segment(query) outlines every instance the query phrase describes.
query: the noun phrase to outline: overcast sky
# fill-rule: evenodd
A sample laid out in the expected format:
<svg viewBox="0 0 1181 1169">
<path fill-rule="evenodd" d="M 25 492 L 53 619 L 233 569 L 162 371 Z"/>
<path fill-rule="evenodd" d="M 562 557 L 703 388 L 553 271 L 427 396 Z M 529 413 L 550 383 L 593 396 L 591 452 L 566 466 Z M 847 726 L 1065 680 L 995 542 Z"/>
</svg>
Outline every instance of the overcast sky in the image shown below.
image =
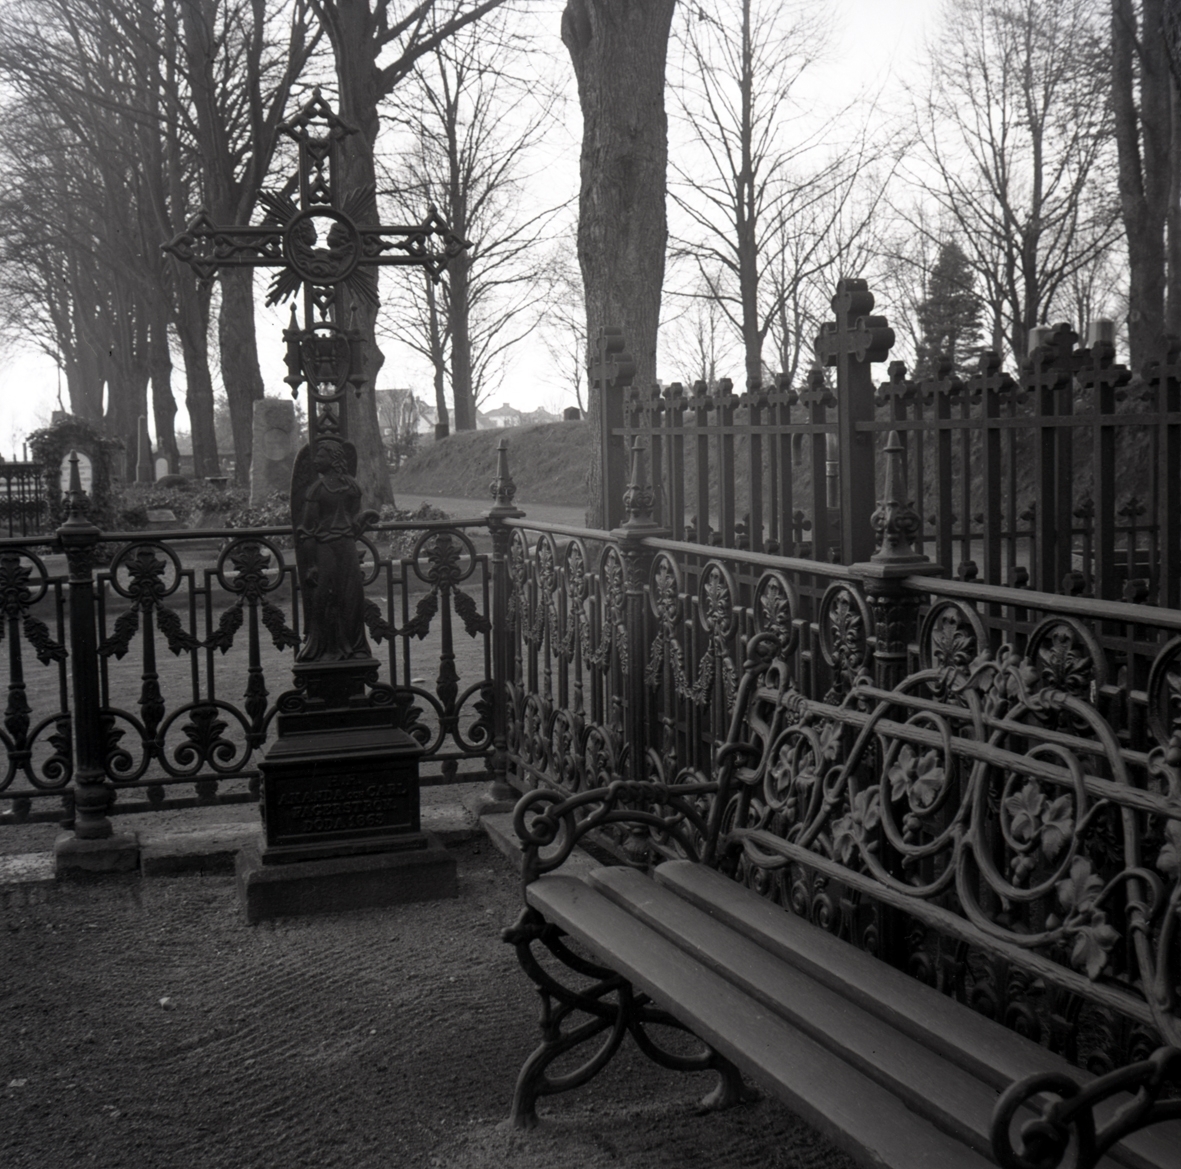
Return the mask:
<svg viewBox="0 0 1181 1169">
<path fill-rule="evenodd" d="M 881 91 L 887 105 L 898 91 L 900 79 L 913 72 L 918 49 L 941 0 L 838 0 L 835 39 L 827 59 L 815 67 L 804 83 L 818 106 L 843 104 L 857 93 Z M 33 353 L 10 350 L 0 354 L 0 456 L 21 458 L 21 442 L 28 431 L 47 423 L 58 402 L 59 378 L 51 360 Z M 541 406 L 556 410 L 574 401 L 560 391 L 541 345 L 525 345 L 500 390 L 485 405 L 487 409 L 506 400 L 524 411 Z M 256 280 L 260 310 L 257 315 L 260 357 L 269 394 L 284 393 L 280 332 L 286 321 L 286 311 L 264 310 L 261 303 L 267 279 Z M 382 386 L 410 385 L 429 396 L 431 384 L 429 371 L 398 345 L 384 345 L 387 361 L 379 380 Z M 183 368 L 177 355 L 173 383 L 178 405 L 177 430 L 189 429 L 184 404 Z M 543 19 L 557 41 L 557 18 L 562 6 L 557 1 Z M 576 162 L 572 158 L 565 179 L 572 195 L 577 190 Z M 60 390 L 66 409 L 69 405 L 63 379 Z M 566 60 L 560 43 L 555 43 L 563 65 Z"/>
</svg>

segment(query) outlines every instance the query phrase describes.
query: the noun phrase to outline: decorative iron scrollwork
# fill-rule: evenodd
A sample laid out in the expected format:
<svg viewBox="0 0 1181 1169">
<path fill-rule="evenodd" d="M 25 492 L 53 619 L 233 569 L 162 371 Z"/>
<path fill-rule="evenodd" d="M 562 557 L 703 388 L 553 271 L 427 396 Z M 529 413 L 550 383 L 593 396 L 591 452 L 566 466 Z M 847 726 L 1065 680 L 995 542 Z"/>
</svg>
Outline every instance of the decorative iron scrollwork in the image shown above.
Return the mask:
<svg viewBox="0 0 1181 1169">
<path fill-rule="evenodd" d="M 825 661 L 833 670 L 832 684 L 824 701 L 838 701 L 851 690 L 857 679 L 869 664 L 869 636 L 872 624 L 868 607 L 859 592 L 842 581 L 829 586 L 821 600 L 818 619 L 821 651 Z"/>
<path fill-rule="evenodd" d="M 1181 1117 L 1181 1097 L 1162 1098 L 1162 1093 L 1181 1084 L 1181 1049 L 1163 1046 L 1148 1058 L 1082 1085 L 1069 1074 L 1054 1072 L 1034 1074 L 1014 1083 L 1003 1093 L 994 1110 L 990 1135 L 994 1156 L 1002 1169 L 1056 1169 L 1068 1162 L 1072 1169 L 1093 1169 L 1111 1147 L 1131 1133 L 1161 1121 Z M 1100 1128 L 1094 1110 L 1101 1103 L 1126 1094 L 1131 1095 Z M 1036 1109 L 1036 1117 L 1022 1121 L 1017 1148 L 1013 1143 L 1013 1124 L 1026 1109 Z"/>
</svg>

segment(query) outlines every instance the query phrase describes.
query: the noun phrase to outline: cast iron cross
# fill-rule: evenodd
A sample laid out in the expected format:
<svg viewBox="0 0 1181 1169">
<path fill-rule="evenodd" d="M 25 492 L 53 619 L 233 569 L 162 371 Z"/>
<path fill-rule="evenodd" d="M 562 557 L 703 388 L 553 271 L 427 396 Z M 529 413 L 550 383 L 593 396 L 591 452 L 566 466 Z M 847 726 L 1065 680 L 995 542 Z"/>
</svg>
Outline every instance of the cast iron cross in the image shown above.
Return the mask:
<svg viewBox="0 0 1181 1169">
<path fill-rule="evenodd" d="M 421 224 L 364 226 L 356 220 L 375 196 L 371 187 L 339 192 L 335 173 L 340 142 L 355 131 L 338 117 L 316 89 L 309 103 L 279 129 L 298 146 L 298 168 L 281 190 L 259 192 L 265 215 L 257 226 L 217 225 L 204 209 L 163 249 L 190 266 L 203 281 L 209 281 L 223 267 L 275 268 L 266 303 L 275 304 L 304 289 L 305 325 L 301 331 L 294 318 L 287 333 L 289 378 L 294 394 L 307 379 L 312 399 L 309 415 L 312 446 L 319 434 L 336 433 L 344 438 L 341 411 L 346 383 L 360 387 L 359 336 L 340 327 L 348 303 L 377 307 L 377 266 L 413 266 L 423 268 L 436 283 L 449 262 L 471 246 L 455 234 L 432 206 Z"/>
<path fill-rule="evenodd" d="M 895 339 L 885 317 L 869 315 L 875 302 L 864 279 L 844 278 L 838 282 L 837 291 L 831 301 L 837 320 L 823 324 L 814 347 L 820 365 L 837 367 L 837 395 L 842 404 L 839 417 L 845 422 L 838 429 L 839 489 L 843 523 L 841 535 L 842 563 L 849 564 L 868 560 L 873 551 L 873 534 L 867 523 L 857 523 L 854 517 L 868 517 L 874 509 L 874 461 L 872 431 L 858 428 L 858 423 L 872 423 L 874 416 L 874 391 L 870 363 L 885 359 Z"/>
</svg>

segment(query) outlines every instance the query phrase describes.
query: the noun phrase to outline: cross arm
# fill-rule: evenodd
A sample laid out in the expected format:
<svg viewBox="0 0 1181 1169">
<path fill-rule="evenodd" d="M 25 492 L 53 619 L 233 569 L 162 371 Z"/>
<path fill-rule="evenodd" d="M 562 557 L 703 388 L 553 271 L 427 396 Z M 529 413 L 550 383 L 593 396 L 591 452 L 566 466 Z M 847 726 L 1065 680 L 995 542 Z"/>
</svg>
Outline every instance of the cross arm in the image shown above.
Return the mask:
<svg viewBox="0 0 1181 1169">
<path fill-rule="evenodd" d="M 222 267 L 282 267 L 286 262 L 283 251 L 283 231 L 279 225 L 235 226 L 215 225 L 203 208 L 182 232 L 161 249 L 191 267 L 201 280 L 209 281 Z"/>
</svg>

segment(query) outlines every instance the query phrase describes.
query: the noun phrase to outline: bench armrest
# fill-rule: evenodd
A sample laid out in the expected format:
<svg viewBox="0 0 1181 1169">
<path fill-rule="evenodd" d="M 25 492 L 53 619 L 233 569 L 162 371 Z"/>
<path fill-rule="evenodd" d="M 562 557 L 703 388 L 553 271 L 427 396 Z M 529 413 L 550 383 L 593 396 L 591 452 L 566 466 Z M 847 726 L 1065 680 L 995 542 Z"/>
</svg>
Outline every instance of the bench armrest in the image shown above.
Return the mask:
<svg viewBox="0 0 1181 1169">
<path fill-rule="evenodd" d="M 647 829 L 648 835 L 671 840 L 687 859 L 698 861 L 707 830 L 705 802 L 718 791 L 717 781 L 702 780 L 673 784 L 619 780 L 572 795 L 541 787 L 523 795 L 514 808 L 513 825 L 523 851 L 521 874 L 525 887 L 538 877 L 561 866 L 586 834 L 616 825 Z"/>
<path fill-rule="evenodd" d="M 1063 1164 L 1074 1135 L 1075 1166 L 1085 1169 L 1095 1166 L 1110 1147 L 1129 1135 L 1161 1121 L 1181 1118 L 1181 1098 L 1161 1098 L 1161 1093 L 1170 1086 L 1181 1086 L 1181 1048 L 1160 1046 L 1149 1058 L 1116 1070 L 1084 1084 L 1064 1072 L 1036 1073 L 1012 1084 L 1000 1097 L 994 1109 L 990 1134 L 994 1157 L 1002 1169 L 1030 1169 L 1034 1166 L 1050 1169 Z M 1128 1093 L 1133 1095 L 1099 1127 L 1096 1122 L 1096 1105 Z M 1018 1148 L 1013 1148 L 1013 1120 L 1024 1116 L 1018 1135 Z M 1035 1109 L 1035 1116 L 1029 1119 L 1027 1109 Z"/>
</svg>

